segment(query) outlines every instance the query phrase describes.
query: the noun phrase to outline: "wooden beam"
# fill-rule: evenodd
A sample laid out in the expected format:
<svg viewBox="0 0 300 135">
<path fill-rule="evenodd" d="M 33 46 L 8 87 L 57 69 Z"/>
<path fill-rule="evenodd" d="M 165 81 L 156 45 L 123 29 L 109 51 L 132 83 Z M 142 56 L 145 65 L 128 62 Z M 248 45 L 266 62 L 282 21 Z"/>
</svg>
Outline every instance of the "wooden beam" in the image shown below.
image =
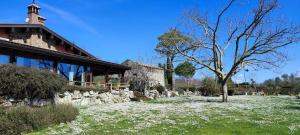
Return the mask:
<svg viewBox="0 0 300 135">
<path fill-rule="evenodd" d="M 92 66 L 90 66 L 90 82 L 93 82 L 93 75 Z"/>
</svg>

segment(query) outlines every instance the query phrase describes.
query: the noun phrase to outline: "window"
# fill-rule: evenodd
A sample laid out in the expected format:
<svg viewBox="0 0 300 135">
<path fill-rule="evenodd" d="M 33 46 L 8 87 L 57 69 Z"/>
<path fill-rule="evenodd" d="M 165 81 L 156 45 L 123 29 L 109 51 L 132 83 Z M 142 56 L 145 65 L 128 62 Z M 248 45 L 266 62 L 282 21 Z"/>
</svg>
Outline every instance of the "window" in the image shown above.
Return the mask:
<svg viewBox="0 0 300 135">
<path fill-rule="evenodd" d="M 87 67 L 86 70 L 86 82 L 90 82 L 93 81 L 89 78 L 92 77 L 90 75 L 91 71 L 90 67 Z"/>
<path fill-rule="evenodd" d="M 70 80 L 78 82 L 81 82 L 82 80 L 82 76 L 84 72 L 84 67 L 80 65 L 75 65 L 63 63 L 58 63 L 58 68 L 59 74 L 61 74 L 66 80 Z"/>
<path fill-rule="evenodd" d="M 9 56 L 8 55 L 4 55 L 0 54 L 0 64 L 9 64 Z"/>
<path fill-rule="evenodd" d="M 71 68 L 71 72 L 75 73 L 74 74 L 74 81 L 80 81 L 81 83 L 82 79 L 82 74 L 84 71 L 84 67 L 79 65 L 72 65 Z"/>
<path fill-rule="evenodd" d="M 41 69 L 51 70 L 53 66 L 53 62 L 52 61 L 44 60 L 34 59 L 22 57 L 17 57 L 17 66 L 24 67 L 28 67 L 32 68 Z"/>
<path fill-rule="evenodd" d="M 39 69 L 43 69 L 50 70 L 53 68 L 54 64 L 54 62 L 45 60 L 39 60 Z"/>
<path fill-rule="evenodd" d="M 70 68 L 70 64 L 62 63 L 58 63 L 58 68 L 59 74 L 63 76 L 66 80 L 71 80 L 69 78 Z"/>
</svg>

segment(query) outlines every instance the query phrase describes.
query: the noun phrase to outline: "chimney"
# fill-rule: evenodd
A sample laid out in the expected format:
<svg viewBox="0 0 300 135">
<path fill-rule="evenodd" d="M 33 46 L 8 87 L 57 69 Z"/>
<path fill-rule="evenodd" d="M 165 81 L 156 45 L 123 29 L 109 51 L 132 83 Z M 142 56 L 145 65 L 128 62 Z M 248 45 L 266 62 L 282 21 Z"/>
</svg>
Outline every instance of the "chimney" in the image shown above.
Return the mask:
<svg viewBox="0 0 300 135">
<path fill-rule="evenodd" d="M 31 4 L 28 7 L 28 16 L 27 20 L 26 20 L 28 24 L 39 24 L 44 25 L 45 23 L 46 18 L 43 17 L 39 15 L 39 10 L 41 9 L 37 4 L 36 6 L 35 0 L 33 0 Z"/>
</svg>

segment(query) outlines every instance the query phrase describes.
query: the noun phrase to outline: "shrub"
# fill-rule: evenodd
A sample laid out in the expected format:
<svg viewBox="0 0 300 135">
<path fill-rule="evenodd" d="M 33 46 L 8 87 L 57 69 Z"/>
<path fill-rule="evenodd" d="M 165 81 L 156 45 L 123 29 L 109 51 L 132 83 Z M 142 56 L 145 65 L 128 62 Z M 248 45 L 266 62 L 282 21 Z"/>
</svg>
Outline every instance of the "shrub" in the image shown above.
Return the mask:
<svg viewBox="0 0 300 135">
<path fill-rule="evenodd" d="M 184 91 L 186 90 L 179 88 L 177 88 L 176 91 L 177 91 L 179 95 L 184 95 Z"/>
<path fill-rule="evenodd" d="M 0 68 L 0 93 L 11 98 L 18 99 L 30 98 L 28 99 L 40 98 L 49 99 L 54 97 L 55 93 L 61 91 L 63 86 L 65 83 L 64 79 L 60 77 L 56 74 L 45 70 L 45 71 L 30 68 L 18 67 L 14 66 L 16 65 L 1 65 Z"/>
<path fill-rule="evenodd" d="M 135 80 L 131 80 L 129 83 L 129 89 L 133 91 L 137 91 L 145 93 L 144 92 L 145 90 L 149 88 L 148 82 L 146 80 L 142 79 L 133 79 Z"/>
<path fill-rule="evenodd" d="M 197 91 L 197 88 L 193 86 L 188 86 L 190 87 L 184 86 L 186 87 L 182 87 L 178 88 L 178 90 L 185 91 L 189 91 L 193 92 Z"/>
<path fill-rule="evenodd" d="M 68 105 L 58 105 L 54 106 L 50 106 L 39 108 L 32 108 L 27 106 L 15 107 L 11 108 L 3 109 L 0 110 L 0 134 L 3 135 L 18 135 L 24 132 L 28 132 L 34 130 L 40 130 L 38 129 L 44 128 L 52 124 L 58 124 L 64 122 L 68 122 L 74 120 L 79 113 L 77 108 L 72 107 L 74 106 Z"/>
<path fill-rule="evenodd" d="M 232 96 L 236 93 L 235 92 L 233 89 L 229 89 L 228 91 L 228 95 L 231 96 Z"/>
<path fill-rule="evenodd" d="M 220 92 L 220 86 L 214 79 L 207 77 L 203 79 L 202 84 L 202 88 L 201 86 L 200 90 L 202 94 L 202 95 L 207 96 L 214 96 L 219 94 Z"/>
<path fill-rule="evenodd" d="M 155 89 L 161 94 L 165 91 L 165 87 L 159 84 L 155 86 Z"/>
</svg>

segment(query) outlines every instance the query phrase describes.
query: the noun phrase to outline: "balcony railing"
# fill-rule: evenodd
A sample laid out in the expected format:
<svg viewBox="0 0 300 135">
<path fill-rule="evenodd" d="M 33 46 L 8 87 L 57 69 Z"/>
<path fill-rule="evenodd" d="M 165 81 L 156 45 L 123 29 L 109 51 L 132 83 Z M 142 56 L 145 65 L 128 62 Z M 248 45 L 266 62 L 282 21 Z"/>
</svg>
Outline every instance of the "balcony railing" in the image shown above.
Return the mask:
<svg viewBox="0 0 300 135">
<path fill-rule="evenodd" d="M 79 86 L 87 88 L 101 88 L 111 90 L 123 90 L 129 88 L 129 84 L 127 83 L 105 83 L 89 82 L 73 81 L 69 81 L 68 85 L 72 85 Z"/>
</svg>

